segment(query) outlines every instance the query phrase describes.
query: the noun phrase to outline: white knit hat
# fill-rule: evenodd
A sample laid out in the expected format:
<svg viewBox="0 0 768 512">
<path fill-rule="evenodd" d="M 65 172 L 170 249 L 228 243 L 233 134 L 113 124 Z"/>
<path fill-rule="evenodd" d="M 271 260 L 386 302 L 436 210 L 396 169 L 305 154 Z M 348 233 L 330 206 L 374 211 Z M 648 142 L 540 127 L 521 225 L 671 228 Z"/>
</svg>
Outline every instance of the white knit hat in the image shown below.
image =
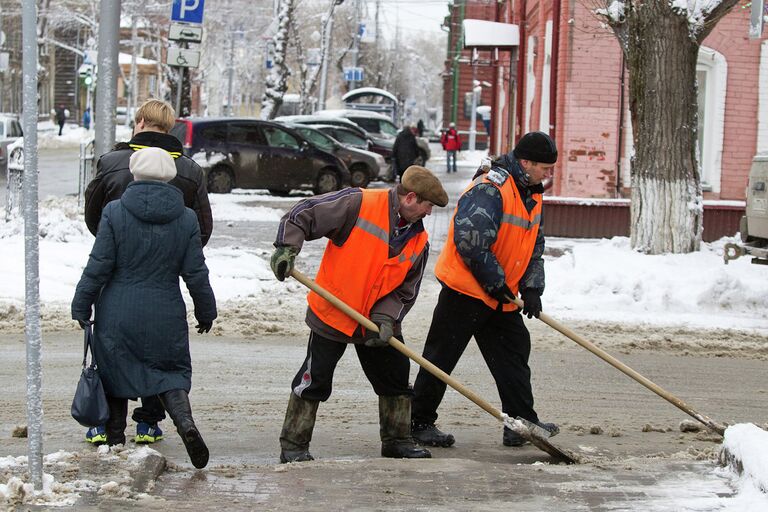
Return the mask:
<svg viewBox="0 0 768 512">
<path fill-rule="evenodd" d="M 170 181 L 176 176 L 177 170 L 173 159 L 168 152 L 160 148 L 152 147 L 148 147 L 134 152 L 130 157 L 129 168 L 135 180 L 146 180 L 166 182 Z"/>
</svg>

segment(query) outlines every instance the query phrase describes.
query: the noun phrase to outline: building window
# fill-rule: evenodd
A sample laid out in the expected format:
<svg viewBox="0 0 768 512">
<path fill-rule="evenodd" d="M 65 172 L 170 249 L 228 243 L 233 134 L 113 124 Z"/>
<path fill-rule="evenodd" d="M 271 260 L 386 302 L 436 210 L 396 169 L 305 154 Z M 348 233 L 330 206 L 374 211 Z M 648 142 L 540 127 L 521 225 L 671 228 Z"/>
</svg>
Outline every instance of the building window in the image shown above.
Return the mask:
<svg viewBox="0 0 768 512">
<path fill-rule="evenodd" d="M 720 193 L 722 162 L 727 72 L 727 63 L 723 55 L 712 49 L 702 46 L 699 52 L 697 66 L 698 98 L 698 122 L 697 145 L 700 176 L 703 190 Z"/>
<path fill-rule="evenodd" d="M 523 133 L 531 132 L 531 118 L 536 89 L 535 62 L 536 37 L 530 35 L 527 42 L 526 69 L 525 100 L 525 115 L 523 129 Z"/>
</svg>

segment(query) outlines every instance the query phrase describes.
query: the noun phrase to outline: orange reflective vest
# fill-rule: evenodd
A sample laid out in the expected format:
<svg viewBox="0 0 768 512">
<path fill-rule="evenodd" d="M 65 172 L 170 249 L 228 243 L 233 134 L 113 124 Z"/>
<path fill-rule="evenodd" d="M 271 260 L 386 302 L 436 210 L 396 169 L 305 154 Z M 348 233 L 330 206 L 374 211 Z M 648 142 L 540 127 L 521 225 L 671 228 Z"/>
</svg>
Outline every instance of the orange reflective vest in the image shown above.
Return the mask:
<svg viewBox="0 0 768 512">
<path fill-rule="evenodd" d="M 362 189 L 363 198 L 358 218 L 349 236 L 341 247 L 328 241 L 316 278 L 317 283 L 367 318 L 375 303 L 401 285 L 414 262 L 424 249 L 427 242 L 427 235 L 424 230 L 408 240 L 401 252 L 393 257 L 389 257 L 389 191 Z M 318 318 L 326 324 L 351 337 L 359 324 L 316 293 L 310 292 L 308 296 L 309 306 Z"/>
<path fill-rule="evenodd" d="M 501 191 L 503 214 L 496 241 L 490 248 L 505 273 L 505 280 L 508 287 L 517 295 L 519 281 L 525 272 L 533 252 L 539 228 L 542 208 L 542 194 L 533 194 L 537 204 L 530 213 L 526 209 L 513 179 L 510 177 L 500 186 L 483 175 L 472 182 L 465 192 L 480 183 L 491 183 Z M 481 300 L 492 309 L 496 309 L 498 302 L 489 295 L 477 281 L 458 253 L 454 240 L 454 221 L 450 224 L 446 243 L 436 263 L 435 274 L 440 281 L 454 290 Z M 511 303 L 503 306 L 503 311 L 513 311 L 518 307 Z"/>
</svg>

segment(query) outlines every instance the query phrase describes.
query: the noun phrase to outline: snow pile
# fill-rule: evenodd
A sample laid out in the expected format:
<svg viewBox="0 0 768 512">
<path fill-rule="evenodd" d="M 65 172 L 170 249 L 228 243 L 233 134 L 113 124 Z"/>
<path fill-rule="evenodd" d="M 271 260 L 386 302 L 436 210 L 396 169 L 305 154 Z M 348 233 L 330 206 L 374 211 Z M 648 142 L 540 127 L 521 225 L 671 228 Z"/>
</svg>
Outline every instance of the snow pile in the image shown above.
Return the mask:
<svg viewBox="0 0 768 512">
<path fill-rule="evenodd" d="M 731 426 L 726 429 L 721 455 L 721 460 L 729 465 L 732 470 L 741 475 L 740 484 L 741 489 L 751 487 L 763 493 L 768 493 L 768 433 L 755 425 L 747 422 L 747 424 L 738 424 Z M 768 504 L 768 497 L 764 503 Z"/>
<path fill-rule="evenodd" d="M 625 11 L 625 3 L 619 0 L 615 0 L 608 5 L 607 9 L 595 9 L 595 14 L 604 16 L 610 19 L 612 22 L 617 23 L 622 22 L 624 17 Z"/>
<path fill-rule="evenodd" d="M 83 127 L 68 123 L 64 125 L 61 136 L 57 135 L 59 130 L 58 125 L 50 121 L 38 122 L 38 149 L 51 149 L 79 147 L 81 142 L 86 141 L 94 137 L 93 122 L 91 130 L 86 130 Z M 130 140 L 132 133 L 132 129 L 123 125 L 116 125 L 116 142 Z"/>
<path fill-rule="evenodd" d="M 219 194 L 214 196 L 211 200 L 213 218 L 219 221 L 251 221 L 255 220 L 267 222 L 278 222 L 284 213 L 282 210 L 260 206 L 249 206 L 243 203 L 253 202 L 255 199 L 253 195 L 243 194 Z"/>
<path fill-rule="evenodd" d="M 83 454 L 61 451 L 43 456 L 43 489 L 39 491 L 34 490 L 33 484 L 25 479 L 29 479 L 27 457 L 0 457 L 0 506 L 34 505 L 63 507 L 76 505 L 82 493 L 91 493 L 129 499 L 147 499 L 147 494 L 136 492 L 130 485 L 134 479 L 129 475 L 131 471 L 139 470 L 147 457 L 163 457 L 160 453 L 150 448 L 126 449 L 120 446 L 110 448 L 104 445 L 96 451 Z M 103 475 L 104 481 L 97 481 L 86 479 L 72 479 L 72 475 L 78 475 L 86 465 L 100 472 L 93 478 L 100 479 Z M 111 468 L 104 470 L 104 464 L 109 464 Z M 82 464 L 87 459 L 89 464 Z"/>
<path fill-rule="evenodd" d="M 631 250 L 628 237 L 617 237 L 612 239 L 592 240 L 547 239 L 547 246 L 563 255 L 546 257 L 545 265 L 547 284 L 543 299 L 546 310 L 558 316 L 577 319 L 669 325 L 689 324 L 694 326 L 739 328 L 768 330 L 768 281 L 765 267 L 750 264 L 748 257 L 723 265 L 721 248 L 727 239 L 711 244 L 702 244 L 702 250 L 691 254 L 645 255 Z"/>
<path fill-rule="evenodd" d="M 74 480 L 66 482 L 58 482 L 51 473 L 55 471 L 64 471 L 77 465 L 78 455 L 67 452 L 61 451 L 43 457 L 44 470 L 43 477 L 43 490 L 35 491 L 32 482 L 27 482 L 22 478 L 29 478 L 27 465 L 29 460 L 26 456 L 14 457 L 0 457 L 0 482 L 5 482 L 0 484 L 0 505 L 14 506 L 22 504 L 56 506 L 70 506 L 74 505 L 82 492 L 96 490 L 96 483 L 89 480 Z"/>
</svg>

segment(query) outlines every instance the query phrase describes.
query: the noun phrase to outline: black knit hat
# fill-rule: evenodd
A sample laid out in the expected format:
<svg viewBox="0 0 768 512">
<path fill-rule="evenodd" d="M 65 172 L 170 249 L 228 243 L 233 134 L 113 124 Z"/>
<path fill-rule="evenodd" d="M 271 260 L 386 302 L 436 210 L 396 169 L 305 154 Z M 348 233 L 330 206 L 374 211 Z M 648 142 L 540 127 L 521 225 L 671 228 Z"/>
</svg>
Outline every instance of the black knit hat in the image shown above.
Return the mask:
<svg viewBox="0 0 768 512">
<path fill-rule="evenodd" d="M 544 132 L 537 131 L 527 133 L 520 139 L 513 151 L 513 155 L 518 159 L 524 159 L 534 162 L 554 164 L 557 160 L 558 154 L 556 145 L 553 139 Z"/>
</svg>

